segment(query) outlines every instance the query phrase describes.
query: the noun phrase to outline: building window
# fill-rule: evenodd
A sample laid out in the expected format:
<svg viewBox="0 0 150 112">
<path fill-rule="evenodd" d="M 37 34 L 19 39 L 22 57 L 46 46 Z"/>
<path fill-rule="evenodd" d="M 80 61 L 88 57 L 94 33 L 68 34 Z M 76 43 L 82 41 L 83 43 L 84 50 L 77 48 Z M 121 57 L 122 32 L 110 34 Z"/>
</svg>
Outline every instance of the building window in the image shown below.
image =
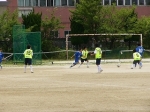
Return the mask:
<svg viewBox="0 0 150 112">
<path fill-rule="evenodd" d="M 54 6 L 62 6 L 60 4 L 60 0 L 54 0 Z"/>
<path fill-rule="evenodd" d="M 18 1 L 18 6 L 24 6 L 24 0 L 18 0 L 17 3 Z"/>
<path fill-rule="evenodd" d="M 150 5 L 150 0 L 146 0 L 146 5 Z"/>
<path fill-rule="evenodd" d="M 116 0 L 111 0 L 111 4 L 113 5 L 114 3 L 116 6 L 116 3 L 117 5 Z"/>
<path fill-rule="evenodd" d="M 139 0 L 139 5 L 144 5 L 144 0 Z"/>
<path fill-rule="evenodd" d="M 61 0 L 61 4 L 63 5 L 60 6 L 67 6 L 67 0 Z"/>
<path fill-rule="evenodd" d="M 109 0 L 104 0 L 103 4 L 104 2 L 104 5 L 109 5 L 109 3 L 110 5 Z"/>
<path fill-rule="evenodd" d="M 31 11 L 32 13 L 32 10 L 19 10 L 18 12 L 18 16 L 21 17 L 22 17 L 22 13 L 24 15 L 28 15 Z"/>
<path fill-rule="evenodd" d="M 50 36 L 53 38 L 59 38 L 58 35 L 58 31 L 50 31 Z"/>
<path fill-rule="evenodd" d="M 46 7 L 46 0 L 40 0 L 40 6 L 45 7 Z"/>
<path fill-rule="evenodd" d="M 137 0 L 132 0 L 132 5 L 137 5 Z"/>
<path fill-rule="evenodd" d="M 64 31 L 64 36 L 65 38 L 67 34 L 71 34 L 71 31 Z"/>
<path fill-rule="evenodd" d="M 74 6 L 74 0 L 68 0 L 69 4 L 68 2 L 69 6 Z"/>
<path fill-rule="evenodd" d="M 25 0 L 25 6 L 32 6 L 32 0 Z"/>
<path fill-rule="evenodd" d="M 53 0 L 47 0 L 47 6 L 53 6 Z"/>
<path fill-rule="evenodd" d="M 130 0 L 125 0 L 125 5 L 131 5 Z"/>
<path fill-rule="evenodd" d="M 124 5 L 124 1 L 122 0 L 118 0 L 118 5 Z"/>
<path fill-rule="evenodd" d="M 39 6 L 39 4 L 38 0 L 33 0 L 33 6 Z"/>
</svg>

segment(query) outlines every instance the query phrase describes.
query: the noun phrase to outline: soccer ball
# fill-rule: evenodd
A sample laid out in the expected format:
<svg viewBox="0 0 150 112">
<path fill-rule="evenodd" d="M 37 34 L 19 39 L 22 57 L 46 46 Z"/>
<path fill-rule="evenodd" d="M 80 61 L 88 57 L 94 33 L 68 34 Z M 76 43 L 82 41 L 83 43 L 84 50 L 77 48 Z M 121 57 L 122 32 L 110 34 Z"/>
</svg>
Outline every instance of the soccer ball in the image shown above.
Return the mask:
<svg viewBox="0 0 150 112">
<path fill-rule="evenodd" d="M 120 67 L 120 65 L 117 65 L 117 67 Z"/>
</svg>

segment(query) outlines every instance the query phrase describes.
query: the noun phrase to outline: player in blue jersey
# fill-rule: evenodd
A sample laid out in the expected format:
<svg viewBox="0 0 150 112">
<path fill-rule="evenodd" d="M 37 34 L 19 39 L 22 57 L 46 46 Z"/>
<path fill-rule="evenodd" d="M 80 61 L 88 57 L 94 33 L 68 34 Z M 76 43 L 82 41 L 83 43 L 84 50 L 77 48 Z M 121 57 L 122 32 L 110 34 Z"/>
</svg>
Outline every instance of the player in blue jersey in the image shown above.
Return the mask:
<svg viewBox="0 0 150 112">
<path fill-rule="evenodd" d="M 1 63 L 2 65 L 2 61 L 4 57 L 4 56 L 2 52 L 2 49 L 0 47 L 0 67 L 2 70 L 2 66 Z"/>
<path fill-rule="evenodd" d="M 80 50 L 75 52 L 75 54 L 70 58 L 73 58 L 74 56 L 75 62 L 69 67 L 71 68 L 77 64 L 79 63 L 80 58 L 82 55 L 82 49 L 80 49 Z"/>
<path fill-rule="evenodd" d="M 141 59 L 139 64 L 142 68 L 142 59 L 145 49 L 140 45 L 142 44 L 138 44 L 138 46 L 136 48 L 136 52 L 137 52 L 141 55 Z"/>
</svg>

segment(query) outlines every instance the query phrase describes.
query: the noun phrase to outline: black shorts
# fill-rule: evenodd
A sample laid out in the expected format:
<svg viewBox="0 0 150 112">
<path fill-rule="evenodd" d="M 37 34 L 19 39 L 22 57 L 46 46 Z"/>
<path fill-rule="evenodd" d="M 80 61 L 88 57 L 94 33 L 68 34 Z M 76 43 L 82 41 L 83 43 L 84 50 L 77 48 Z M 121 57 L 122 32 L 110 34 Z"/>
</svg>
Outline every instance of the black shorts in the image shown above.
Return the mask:
<svg viewBox="0 0 150 112">
<path fill-rule="evenodd" d="M 87 57 L 86 59 L 82 59 L 81 57 L 81 62 L 88 61 Z"/>
<path fill-rule="evenodd" d="M 32 65 L 32 59 L 30 58 L 25 58 L 25 65 Z"/>
<path fill-rule="evenodd" d="M 100 65 L 101 61 L 101 58 L 97 58 L 96 61 L 96 65 Z"/>
<path fill-rule="evenodd" d="M 140 62 L 140 60 L 135 60 L 134 59 L 133 64 L 139 64 Z"/>
</svg>

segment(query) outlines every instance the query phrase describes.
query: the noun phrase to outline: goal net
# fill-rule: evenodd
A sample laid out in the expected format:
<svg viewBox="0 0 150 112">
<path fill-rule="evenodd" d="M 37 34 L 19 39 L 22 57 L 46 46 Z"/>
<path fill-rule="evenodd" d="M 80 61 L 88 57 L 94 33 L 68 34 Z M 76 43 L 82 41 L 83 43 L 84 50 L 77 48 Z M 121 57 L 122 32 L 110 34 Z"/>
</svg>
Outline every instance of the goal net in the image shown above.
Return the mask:
<svg viewBox="0 0 150 112">
<path fill-rule="evenodd" d="M 68 38 L 71 37 L 75 37 L 79 38 L 77 37 L 87 36 L 94 37 L 99 36 L 99 39 L 102 40 L 101 36 L 102 37 L 115 36 L 121 36 L 117 39 L 119 40 L 123 40 L 124 39 L 124 36 L 131 36 L 129 37 L 134 36 L 138 36 L 139 39 L 138 39 L 142 46 L 142 34 L 134 34 L 125 33 L 121 34 L 67 34 L 66 37 L 66 55 L 67 57 L 66 57 L 68 61 L 68 50 L 69 50 L 68 45 Z M 107 51 L 106 50 L 102 48 L 102 49 L 104 55 Z M 108 52 L 112 51 L 109 49 L 109 50 L 107 48 Z M 117 50 L 118 54 L 120 51 L 118 52 Z M 122 35 L 123 37 L 121 37 Z M 123 50 L 122 48 L 121 50 Z M 130 50 L 129 51 L 130 53 Z"/>
</svg>

